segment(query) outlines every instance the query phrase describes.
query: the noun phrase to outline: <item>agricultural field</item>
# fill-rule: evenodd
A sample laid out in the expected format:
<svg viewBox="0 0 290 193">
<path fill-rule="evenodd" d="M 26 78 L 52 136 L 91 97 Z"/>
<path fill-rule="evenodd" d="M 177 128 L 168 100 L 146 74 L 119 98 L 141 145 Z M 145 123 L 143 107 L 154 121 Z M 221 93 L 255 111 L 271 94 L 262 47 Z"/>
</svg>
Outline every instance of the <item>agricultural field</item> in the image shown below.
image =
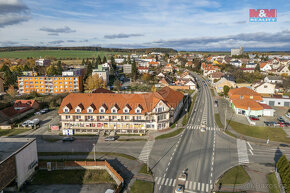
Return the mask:
<svg viewBox="0 0 290 193">
<path fill-rule="evenodd" d="M 74 59 L 78 58 L 80 59 L 87 58 L 91 58 L 95 57 L 95 59 L 98 55 L 101 57 L 111 55 L 116 55 L 121 54 L 119 55 L 125 54 L 129 54 L 125 52 L 115 52 L 95 51 L 89 51 L 69 50 L 32 50 L 30 51 L 16 51 L 0 52 L 0 58 L 15 58 L 26 59 L 27 57 L 38 58 L 44 58 L 49 57 L 59 59 L 74 58 Z"/>
</svg>

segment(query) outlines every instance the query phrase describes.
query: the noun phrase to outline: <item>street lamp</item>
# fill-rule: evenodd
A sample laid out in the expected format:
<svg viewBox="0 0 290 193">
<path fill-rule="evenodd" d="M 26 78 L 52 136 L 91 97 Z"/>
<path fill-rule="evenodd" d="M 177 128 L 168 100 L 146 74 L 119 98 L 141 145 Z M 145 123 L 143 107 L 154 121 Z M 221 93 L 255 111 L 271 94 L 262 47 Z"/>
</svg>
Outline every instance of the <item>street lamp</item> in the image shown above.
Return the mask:
<svg viewBox="0 0 290 193">
<path fill-rule="evenodd" d="M 94 161 L 96 161 L 96 144 L 93 144 L 94 157 Z"/>
</svg>

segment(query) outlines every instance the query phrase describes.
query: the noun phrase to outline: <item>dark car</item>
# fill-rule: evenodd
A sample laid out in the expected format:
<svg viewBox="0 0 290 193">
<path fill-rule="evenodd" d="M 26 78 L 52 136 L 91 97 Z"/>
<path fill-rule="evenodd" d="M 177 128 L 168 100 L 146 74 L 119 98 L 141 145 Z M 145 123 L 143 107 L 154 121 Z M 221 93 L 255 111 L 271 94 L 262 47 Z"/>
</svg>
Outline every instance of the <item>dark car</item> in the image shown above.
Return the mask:
<svg viewBox="0 0 290 193">
<path fill-rule="evenodd" d="M 41 112 L 39 113 L 44 114 L 46 113 L 50 110 L 47 108 L 45 108 L 39 111 Z"/>
<path fill-rule="evenodd" d="M 108 141 L 114 141 L 119 137 L 115 136 L 110 136 L 108 137 L 107 137 L 103 140 Z"/>
<path fill-rule="evenodd" d="M 258 120 L 259 120 L 259 118 L 255 116 L 249 116 L 250 120 L 255 120 L 253 121 Z"/>
<path fill-rule="evenodd" d="M 65 137 L 61 140 L 64 142 L 71 142 L 75 140 L 74 137 Z"/>
</svg>

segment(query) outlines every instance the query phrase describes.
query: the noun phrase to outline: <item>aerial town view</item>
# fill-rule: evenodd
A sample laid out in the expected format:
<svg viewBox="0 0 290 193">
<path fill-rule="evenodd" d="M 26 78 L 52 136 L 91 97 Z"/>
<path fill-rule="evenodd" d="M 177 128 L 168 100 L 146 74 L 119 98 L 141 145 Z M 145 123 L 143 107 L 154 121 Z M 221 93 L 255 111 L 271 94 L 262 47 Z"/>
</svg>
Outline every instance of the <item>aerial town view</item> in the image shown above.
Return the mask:
<svg viewBox="0 0 290 193">
<path fill-rule="evenodd" d="M 267 0 L 242 1 L 216 0 L 138 0 L 0 0 L 0 193 L 220 193 L 290 193 L 290 2 L 286 0 L 271 1 Z"/>
</svg>

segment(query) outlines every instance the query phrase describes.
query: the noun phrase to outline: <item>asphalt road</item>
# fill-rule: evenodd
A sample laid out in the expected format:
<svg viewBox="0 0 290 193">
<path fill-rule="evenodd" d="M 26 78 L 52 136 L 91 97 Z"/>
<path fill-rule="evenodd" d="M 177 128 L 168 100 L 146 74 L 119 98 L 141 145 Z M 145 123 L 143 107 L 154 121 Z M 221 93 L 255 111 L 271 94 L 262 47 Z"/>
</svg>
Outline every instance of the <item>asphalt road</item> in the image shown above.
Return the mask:
<svg viewBox="0 0 290 193">
<path fill-rule="evenodd" d="M 153 169 L 155 182 L 155 192 L 174 192 L 176 183 L 176 179 L 184 169 L 188 169 L 188 175 L 185 187 L 185 192 L 209 192 L 213 187 L 216 178 L 223 172 L 232 166 L 238 164 L 236 145 L 236 140 L 229 137 L 217 130 L 215 128 L 213 112 L 213 103 L 209 88 L 204 83 L 199 81 L 200 89 L 194 109 L 187 126 L 182 135 L 169 140 L 168 139 L 162 140 L 155 144 L 152 151 L 150 165 Z M 161 160 L 155 157 L 154 153 L 162 149 L 166 153 Z M 207 125 L 207 129 L 204 133 L 199 129 L 202 124 Z M 163 146 L 167 146 L 167 149 L 158 147 L 159 146 Z"/>
</svg>

